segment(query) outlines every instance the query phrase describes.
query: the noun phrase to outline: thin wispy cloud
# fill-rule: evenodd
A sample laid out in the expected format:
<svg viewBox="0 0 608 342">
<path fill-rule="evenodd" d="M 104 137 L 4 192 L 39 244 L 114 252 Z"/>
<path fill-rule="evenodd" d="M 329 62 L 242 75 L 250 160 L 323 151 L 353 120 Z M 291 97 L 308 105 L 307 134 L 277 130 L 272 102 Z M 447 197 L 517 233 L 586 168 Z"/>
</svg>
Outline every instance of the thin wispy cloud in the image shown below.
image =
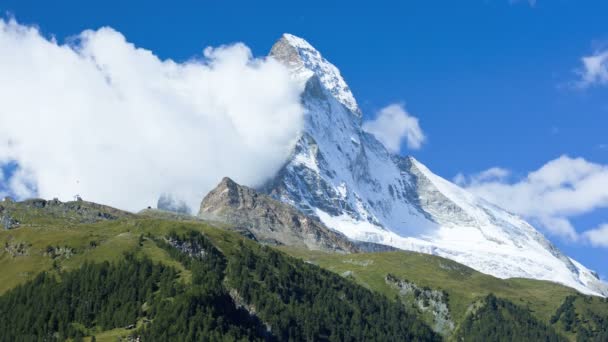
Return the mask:
<svg viewBox="0 0 608 342">
<path fill-rule="evenodd" d="M 478 173 L 470 175 L 464 175 L 463 173 L 459 173 L 453 180 L 457 185 L 466 186 L 470 184 L 478 184 L 487 182 L 504 181 L 511 175 L 510 171 L 506 169 L 498 167 L 494 167 Z"/>
<path fill-rule="evenodd" d="M 205 49 L 204 53 L 184 63 L 160 59 L 152 51 L 134 46 L 119 32 L 107 27 L 83 32 L 64 44 L 45 38 L 36 28 L 22 25 L 13 20 L 0 20 L 0 51 L 0 56 L 0 165 L 14 163 L 18 166 L 4 182 L 11 194 L 21 198 L 35 196 L 68 200 L 78 193 L 87 199 L 131 210 L 137 210 L 156 203 L 161 194 L 168 193 L 196 208 L 203 195 L 227 175 L 244 184 L 257 185 L 278 170 L 290 152 L 302 127 L 303 113 L 299 98 L 302 86 L 294 83 L 285 67 L 271 59 L 254 58 L 249 48 L 242 43 Z"/>
<path fill-rule="evenodd" d="M 383 108 L 379 111 L 374 119 L 364 122 L 363 129 L 369 133 L 373 134 L 376 138 L 386 146 L 389 151 L 396 153 L 400 152 L 401 145 L 405 142 L 408 148 L 414 150 L 420 149 L 425 141 L 426 137 L 420 126 L 418 118 L 410 115 L 402 104 L 392 104 Z"/>
<path fill-rule="evenodd" d="M 601 247 L 608 248 L 608 224 L 604 224 L 596 228 L 583 233 L 583 237 L 588 241 L 595 247 Z"/>
<path fill-rule="evenodd" d="M 599 51 L 591 55 L 582 57 L 581 59 L 582 67 L 577 72 L 580 78 L 576 83 L 577 86 L 581 88 L 587 88 L 593 86 L 602 86 L 608 84 L 608 50 L 602 50 L 604 51 Z"/>
<path fill-rule="evenodd" d="M 563 156 L 547 163 L 539 169 L 531 172 L 521 179 L 514 181 L 509 181 L 507 171 L 499 168 L 493 168 L 476 175 L 468 176 L 458 175 L 459 183 L 470 191 L 494 203 L 523 216 L 540 225 L 547 231 L 555 235 L 561 236 L 573 241 L 586 241 L 598 246 L 602 245 L 603 230 L 599 233 L 590 232 L 581 234 L 576 230 L 571 221 L 574 217 L 591 213 L 597 210 L 608 208 L 608 166 L 590 162 L 582 158 L 574 158 Z"/>
</svg>

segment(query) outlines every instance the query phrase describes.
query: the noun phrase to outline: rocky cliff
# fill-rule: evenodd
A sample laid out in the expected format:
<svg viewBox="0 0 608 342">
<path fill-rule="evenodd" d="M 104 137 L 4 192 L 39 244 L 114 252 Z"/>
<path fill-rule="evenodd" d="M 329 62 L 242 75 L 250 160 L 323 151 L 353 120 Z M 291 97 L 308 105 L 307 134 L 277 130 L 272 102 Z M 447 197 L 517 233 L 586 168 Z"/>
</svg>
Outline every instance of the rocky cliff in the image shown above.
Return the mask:
<svg viewBox="0 0 608 342">
<path fill-rule="evenodd" d="M 307 216 L 291 206 L 259 193 L 252 189 L 238 184 L 229 178 L 224 178 L 218 186 L 203 199 L 198 216 L 203 219 L 220 221 L 241 229 L 246 229 L 254 235 L 255 239 L 263 243 L 301 247 L 313 250 L 334 251 L 342 253 L 357 252 L 359 249 L 343 235 L 326 227 L 316 218 Z"/>
</svg>

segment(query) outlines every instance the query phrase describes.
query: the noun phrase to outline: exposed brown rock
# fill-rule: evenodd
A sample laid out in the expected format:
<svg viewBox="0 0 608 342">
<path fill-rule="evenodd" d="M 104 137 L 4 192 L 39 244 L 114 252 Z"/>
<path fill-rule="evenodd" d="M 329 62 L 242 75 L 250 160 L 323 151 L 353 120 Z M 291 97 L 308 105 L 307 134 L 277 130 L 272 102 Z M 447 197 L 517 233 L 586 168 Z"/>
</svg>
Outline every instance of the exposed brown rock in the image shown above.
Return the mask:
<svg viewBox="0 0 608 342">
<path fill-rule="evenodd" d="M 307 249 L 316 250 L 331 251 L 349 253 L 360 251 L 347 237 L 326 227 L 316 218 L 307 216 L 287 204 L 275 200 L 269 196 L 258 193 L 253 189 L 238 184 L 229 178 L 224 178 L 218 186 L 203 199 L 198 216 L 205 219 L 223 222 L 238 228 L 249 230 L 259 242 L 309 248 Z"/>
</svg>

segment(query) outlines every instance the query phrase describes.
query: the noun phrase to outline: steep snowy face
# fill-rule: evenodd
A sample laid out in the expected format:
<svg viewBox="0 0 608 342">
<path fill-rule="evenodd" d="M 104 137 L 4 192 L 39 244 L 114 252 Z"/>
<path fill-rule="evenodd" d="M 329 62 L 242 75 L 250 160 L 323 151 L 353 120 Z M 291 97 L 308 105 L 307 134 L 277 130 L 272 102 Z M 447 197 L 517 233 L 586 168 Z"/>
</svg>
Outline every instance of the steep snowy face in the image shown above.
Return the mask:
<svg viewBox="0 0 608 342">
<path fill-rule="evenodd" d="M 443 256 L 500 278 L 519 277 L 549 280 L 562 283 L 589 294 L 608 295 L 608 287 L 592 272 L 563 254 L 525 220 L 471 194 L 454 184 L 434 174 L 425 166 L 413 158 L 393 155 L 377 140 L 361 129 L 361 113 L 352 94 L 337 68 L 327 61 L 308 43 L 300 38 L 286 34 L 272 48 L 271 55 L 289 67 L 294 78 L 306 83 L 301 101 L 307 111 L 304 130 L 290 158 L 278 174 L 262 190 L 276 198 L 322 220 L 327 226 L 344 234 L 351 239 L 379 243 L 399 248 Z"/>
<path fill-rule="evenodd" d="M 305 40 L 290 34 L 284 34 L 282 38 L 276 43 L 271 50 L 270 55 L 282 61 L 291 68 L 294 73 L 301 73 L 304 77 L 309 76 L 313 73 L 318 76 L 324 88 L 328 90 L 332 96 L 349 109 L 354 114 L 360 118 L 361 112 L 350 89 L 342 77 L 339 70 L 332 64 L 323 58 L 320 53 Z"/>
</svg>

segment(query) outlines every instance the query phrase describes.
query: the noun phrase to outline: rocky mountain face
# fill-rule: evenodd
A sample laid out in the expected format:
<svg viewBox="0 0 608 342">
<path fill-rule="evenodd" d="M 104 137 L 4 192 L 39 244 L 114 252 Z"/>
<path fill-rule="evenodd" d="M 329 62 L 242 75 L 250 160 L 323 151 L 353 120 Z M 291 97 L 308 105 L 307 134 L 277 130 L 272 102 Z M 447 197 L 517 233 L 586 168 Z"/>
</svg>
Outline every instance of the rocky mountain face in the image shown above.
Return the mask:
<svg viewBox="0 0 608 342">
<path fill-rule="evenodd" d="M 531 225 L 521 218 L 469 193 L 456 185 L 434 174 L 424 165 L 412 157 L 404 157 L 390 153 L 379 141 L 361 128 L 362 114 L 352 93 L 336 67 L 323 58 L 319 52 L 306 41 L 286 33 L 272 48 L 270 55 L 288 67 L 294 79 L 305 84 L 301 99 L 306 111 L 305 126 L 291 156 L 279 173 L 259 190 L 279 201 L 292 205 L 303 213 L 316 217 L 328 227 L 345 235 L 352 240 L 369 242 L 443 256 L 500 278 L 521 277 L 555 281 L 572 287 L 589 294 L 608 295 L 608 288 L 594 273 L 562 253 Z"/>
<path fill-rule="evenodd" d="M 307 216 L 288 204 L 283 203 L 263 194 L 259 194 L 253 189 L 240 185 L 228 178 L 224 178 L 218 186 L 203 199 L 198 216 L 203 219 L 223 222 L 231 225 L 238 229 L 245 229 L 252 233 L 255 239 L 263 243 L 292 246 L 318 250 L 346 253 L 356 252 L 360 249 L 343 235 L 326 227 L 316 218 Z"/>
</svg>

